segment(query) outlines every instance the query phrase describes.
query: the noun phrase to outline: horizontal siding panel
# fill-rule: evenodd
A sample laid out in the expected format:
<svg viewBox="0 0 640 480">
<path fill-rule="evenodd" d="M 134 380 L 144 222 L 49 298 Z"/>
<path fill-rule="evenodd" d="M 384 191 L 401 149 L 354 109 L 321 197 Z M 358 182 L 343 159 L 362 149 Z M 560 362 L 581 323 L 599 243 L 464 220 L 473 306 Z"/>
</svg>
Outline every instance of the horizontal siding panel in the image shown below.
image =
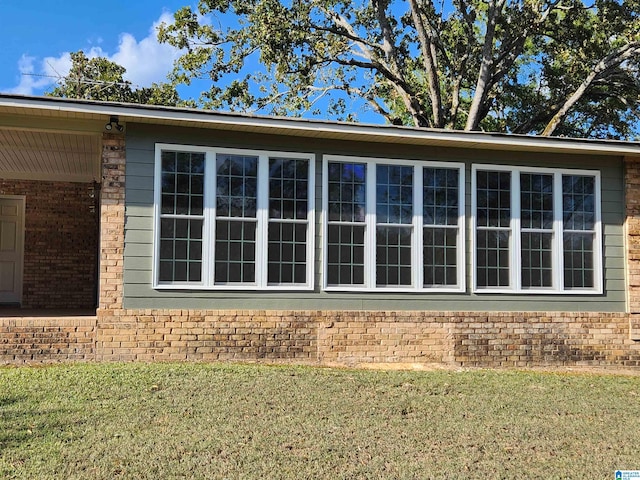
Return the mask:
<svg viewBox="0 0 640 480">
<path fill-rule="evenodd" d="M 623 213 L 620 208 L 620 201 L 605 201 L 601 203 L 602 210 L 601 208 L 603 218 L 602 220 L 606 222 L 620 221 L 623 217 Z"/>
<path fill-rule="evenodd" d="M 624 238 L 621 234 L 617 234 L 605 233 L 604 238 L 604 245 L 607 246 L 618 246 L 623 247 L 623 244 Z"/>
<path fill-rule="evenodd" d="M 139 270 L 133 269 L 131 265 L 128 264 L 128 268 L 123 275 L 125 285 L 130 284 L 139 284 L 143 285 L 147 284 L 151 285 L 152 278 L 151 277 L 151 269 Z M 138 259 L 132 258 L 130 263 L 132 264 L 137 263 Z"/>
<path fill-rule="evenodd" d="M 625 252 L 624 253 L 624 248 L 620 246 L 609 246 L 605 245 L 604 253 L 605 257 L 610 258 L 624 258 Z"/>
<path fill-rule="evenodd" d="M 126 230 L 147 230 L 145 231 L 153 230 L 154 226 L 154 221 L 153 216 L 137 217 L 139 216 L 128 216 L 126 224 Z"/>
<path fill-rule="evenodd" d="M 126 242 L 124 252 L 125 256 L 133 258 L 134 257 L 146 257 L 151 258 L 153 254 L 153 250 L 150 244 L 146 243 L 140 243 Z M 126 265 L 129 266 L 129 264 Z"/>
<path fill-rule="evenodd" d="M 149 308 L 150 299 L 154 308 L 209 309 L 238 309 L 240 304 L 242 309 L 263 309 L 328 310 L 382 310 L 401 311 L 405 310 L 444 311 L 477 311 L 488 312 L 495 311 L 496 299 L 485 299 L 475 302 L 471 308 L 460 309 L 463 305 L 449 299 L 432 299 L 427 302 L 415 298 L 367 299 L 348 299 L 312 297 L 306 297 L 293 293 L 283 296 L 258 297 L 250 293 L 238 294 L 230 292 L 221 292 L 215 297 L 203 297 L 188 291 L 179 298 L 163 295 L 167 292 L 160 292 L 149 299 L 143 291 L 139 297 L 133 288 L 129 288 L 124 308 Z M 526 298 L 517 302 L 507 303 L 499 311 L 540 311 L 540 305 L 550 306 L 544 310 L 559 310 L 576 312 L 587 311 L 603 311 L 620 312 L 624 311 L 624 298 L 617 302 L 598 301 L 586 302 L 577 299 L 555 303 L 552 308 L 545 297 L 543 304 L 541 298 Z"/>
<path fill-rule="evenodd" d="M 127 217 L 153 217 L 154 210 L 153 209 L 153 205 L 127 205 L 126 210 Z"/>
<path fill-rule="evenodd" d="M 625 287 L 625 283 L 624 279 L 619 279 L 607 278 L 605 281 L 605 289 L 610 292 L 624 292 Z"/>
<path fill-rule="evenodd" d="M 128 179 L 132 178 L 149 178 L 153 179 L 154 172 L 154 168 L 149 168 L 149 163 L 145 161 L 144 163 L 140 162 L 128 161 L 126 167 L 126 175 Z"/>
<path fill-rule="evenodd" d="M 147 244 L 151 248 L 153 236 L 153 232 L 150 230 L 127 230 L 125 234 L 125 244 L 129 242 L 134 243 Z"/>
<path fill-rule="evenodd" d="M 154 199 L 154 194 L 153 190 L 144 190 L 129 188 L 127 188 L 125 196 L 127 204 L 144 205 L 153 205 Z"/>
<path fill-rule="evenodd" d="M 144 272 L 145 276 L 151 271 L 152 265 L 152 256 L 131 256 L 131 258 L 129 259 L 127 272 L 125 272 L 125 277 L 130 272 Z M 134 278 L 131 283 L 140 283 Z"/>
<path fill-rule="evenodd" d="M 134 176 L 130 176 L 127 172 L 126 180 L 127 190 L 141 190 L 154 191 L 154 177 Z"/>
<path fill-rule="evenodd" d="M 606 278 L 610 280 L 620 280 L 624 281 L 625 279 L 625 273 L 624 269 L 620 268 L 608 268 L 606 272 Z M 624 288 L 624 283 L 623 286 Z"/>
<path fill-rule="evenodd" d="M 245 309 L 274 310 L 290 309 L 297 310 L 324 310 L 328 309 L 325 301 L 317 298 L 272 297 L 259 299 L 254 295 L 246 294 L 242 296 L 224 296 L 213 301 L 207 298 L 188 298 L 179 300 L 165 297 L 153 298 L 153 308 L 168 309 L 180 308 L 185 309 L 216 309 L 227 310 L 240 308 Z M 142 308 L 149 308 L 149 302 L 147 298 L 141 298 L 133 296 L 128 296 L 125 302 L 125 308 L 137 309 Z M 337 305 L 331 310 L 363 310 L 362 304 L 350 308 L 346 305 Z"/>
</svg>

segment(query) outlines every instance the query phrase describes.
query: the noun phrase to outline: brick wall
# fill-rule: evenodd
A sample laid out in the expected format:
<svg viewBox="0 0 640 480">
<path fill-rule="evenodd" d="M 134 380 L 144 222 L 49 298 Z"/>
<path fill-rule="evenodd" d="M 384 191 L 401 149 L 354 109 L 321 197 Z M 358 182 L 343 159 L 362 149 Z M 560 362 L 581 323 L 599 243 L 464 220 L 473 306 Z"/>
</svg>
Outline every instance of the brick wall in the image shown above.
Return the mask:
<svg viewBox="0 0 640 480">
<path fill-rule="evenodd" d="M 315 312 L 249 311 L 190 311 L 184 310 L 130 311 L 126 310 L 105 312 L 101 310 L 98 315 L 96 354 L 97 360 L 232 360 L 283 359 L 316 360 L 317 352 Z"/>
<path fill-rule="evenodd" d="M 95 317 L 71 317 L 57 318 L 53 317 L 33 318 L 16 318 L 6 317 L 0 319 L 0 363 L 15 364 L 38 362 L 53 362 L 91 360 L 95 360 L 95 337 L 96 321 Z"/>
<path fill-rule="evenodd" d="M 350 365 L 361 363 L 440 363 L 463 366 L 502 367 L 550 366 L 575 366 L 582 365 L 640 367 L 640 343 L 629 339 L 629 315 L 622 313 L 522 312 L 494 313 L 471 312 L 299 311 L 256 311 L 121 310 L 98 313 L 96 356 L 97 360 L 228 360 L 287 359 L 302 363 L 311 362 Z"/>
<path fill-rule="evenodd" d="M 12 180 L 0 180 L 0 194 L 26 196 L 23 296 L 22 306 L 26 308 L 94 308 L 96 299 L 96 266 L 98 245 L 96 201 L 89 196 L 91 184 L 83 183 Z"/>
<path fill-rule="evenodd" d="M 100 211 L 101 219 L 100 233 L 101 237 L 100 276 L 100 295 L 99 308 L 109 310 L 122 308 L 123 292 L 123 271 L 125 204 L 125 171 L 126 153 L 124 136 L 120 134 L 105 134 L 103 136 L 102 170 L 103 176 L 101 195 L 101 207 Z"/>
<path fill-rule="evenodd" d="M 640 314 L 640 157 L 625 157 L 625 224 L 627 272 L 627 303 L 628 311 L 632 314 Z M 640 315 L 633 315 L 630 319 L 630 337 L 636 340 L 640 340 Z"/>
</svg>

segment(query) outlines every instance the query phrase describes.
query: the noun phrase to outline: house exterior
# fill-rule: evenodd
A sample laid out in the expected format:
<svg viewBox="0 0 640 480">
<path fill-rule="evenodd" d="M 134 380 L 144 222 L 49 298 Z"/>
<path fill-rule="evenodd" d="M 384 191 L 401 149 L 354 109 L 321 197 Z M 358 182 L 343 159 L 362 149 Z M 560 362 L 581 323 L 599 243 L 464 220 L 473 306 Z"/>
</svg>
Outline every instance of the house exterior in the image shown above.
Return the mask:
<svg viewBox="0 0 640 480">
<path fill-rule="evenodd" d="M 432 130 L 240 115 L 181 109 L 0 94 L 0 305 L 0 362 L 7 363 L 78 360 L 281 360 L 327 364 L 354 364 L 370 362 L 443 363 L 466 366 L 594 365 L 640 367 L 640 145 L 635 143 Z"/>
</svg>

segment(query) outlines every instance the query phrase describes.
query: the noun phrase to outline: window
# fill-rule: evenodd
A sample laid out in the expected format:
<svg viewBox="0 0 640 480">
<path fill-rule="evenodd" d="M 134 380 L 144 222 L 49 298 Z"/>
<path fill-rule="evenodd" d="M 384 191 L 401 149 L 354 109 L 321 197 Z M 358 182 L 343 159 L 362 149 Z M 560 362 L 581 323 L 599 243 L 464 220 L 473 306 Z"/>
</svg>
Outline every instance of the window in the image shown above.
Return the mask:
<svg viewBox="0 0 640 480">
<path fill-rule="evenodd" d="M 474 251 L 474 282 L 476 292 L 491 291 L 541 293 L 600 293 L 602 289 L 600 234 L 600 181 L 598 172 L 516 167 L 474 165 L 472 170 Z"/>
<path fill-rule="evenodd" d="M 325 218 L 324 226 L 325 250 L 324 287 L 329 290 L 364 290 L 383 289 L 401 291 L 464 291 L 464 285 L 464 196 L 461 164 L 374 159 L 350 157 L 325 156 L 323 193 Z"/>
<path fill-rule="evenodd" d="M 313 267 L 313 219 L 314 213 L 313 190 L 313 157 L 309 155 L 165 145 L 156 145 L 156 223 L 157 227 L 155 287 L 160 288 L 186 287 L 190 288 L 257 289 L 312 289 Z"/>
</svg>

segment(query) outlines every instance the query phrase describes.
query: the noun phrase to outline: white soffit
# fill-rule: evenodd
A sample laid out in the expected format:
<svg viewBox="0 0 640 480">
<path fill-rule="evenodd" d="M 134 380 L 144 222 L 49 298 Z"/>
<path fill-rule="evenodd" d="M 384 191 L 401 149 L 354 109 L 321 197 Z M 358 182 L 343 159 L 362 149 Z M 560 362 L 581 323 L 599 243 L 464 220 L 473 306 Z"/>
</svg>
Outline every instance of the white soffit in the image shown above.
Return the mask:
<svg viewBox="0 0 640 480">
<path fill-rule="evenodd" d="M 101 135 L 82 135 L 54 132 L 36 131 L 0 128 L 0 177 L 11 179 L 19 179 L 88 182 L 100 179 Z"/>
</svg>

